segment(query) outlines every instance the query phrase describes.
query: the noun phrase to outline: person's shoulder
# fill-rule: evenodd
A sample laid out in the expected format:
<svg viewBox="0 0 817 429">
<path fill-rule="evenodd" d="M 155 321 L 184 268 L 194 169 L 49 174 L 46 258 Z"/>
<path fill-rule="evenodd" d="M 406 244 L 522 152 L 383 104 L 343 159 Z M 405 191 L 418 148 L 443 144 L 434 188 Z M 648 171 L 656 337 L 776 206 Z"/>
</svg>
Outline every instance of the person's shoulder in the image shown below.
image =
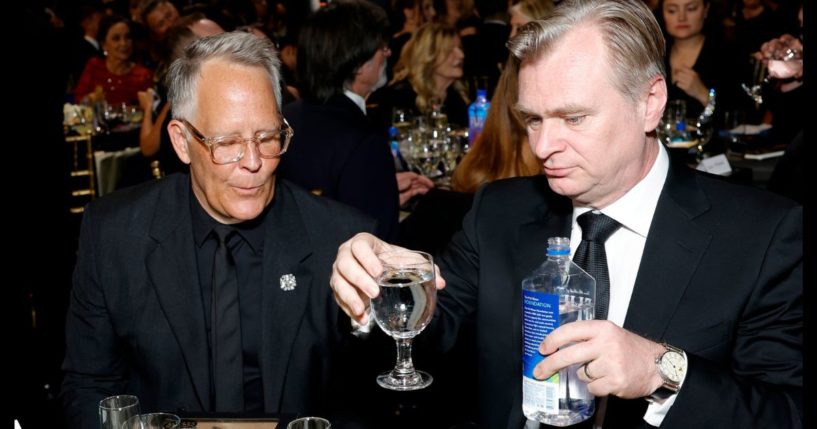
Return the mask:
<svg viewBox="0 0 817 429">
<path fill-rule="evenodd" d="M 281 189 L 291 195 L 304 219 L 309 226 L 333 227 L 347 225 L 354 229 L 363 230 L 374 224 L 374 219 L 355 208 L 328 198 L 312 194 L 295 184 L 284 179 L 279 179 Z"/>
<path fill-rule="evenodd" d="M 98 221 L 102 219 L 116 223 L 121 222 L 133 225 L 141 219 L 150 221 L 158 207 L 160 198 L 164 193 L 169 192 L 181 195 L 183 187 L 188 185 L 187 175 L 181 174 L 172 174 L 160 180 L 147 182 L 130 187 L 121 189 L 97 199 L 89 204 L 87 210 L 93 213 L 94 219 Z"/>
<path fill-rule="evenodd" d="M 347 97 L 343 94 L 336 94 L 324 103 L 303 99 L 297 100 L 284 106 L 283 112 L 289 121 L 290 116 L 294 122 L 303 122 L 312 131 L 318 131 L 326 129 L 326 124 L 331 123 L 347 123 L 351 120 L 365 119 L 359 108 Z M 323 124 L 317 125 L 311 121 L 321 120 Z"/>
<path fill-rule="evenodd" d="M 722 177 L 696 171 L 693 176 L 697 187 L 705 197 L 705 206 L 697 205 L 706 209 L 702 214 L 701 220 L 704 224 L 711 223 L 713 227 L 724 228 L 724 222 L 728 222 L 728 228 L 750 228 L 755 231 L 768 230 L 774 230 L 781 221 L 792 216 L 802 218 L 802 206 L 790 199 L 753 186 L 732 183 Z M 695 207 L 694 202 L 697 197 L 693 194 L 686 194 L 682 192 L 672 196 L 680 207 Z"/>
<path fill-rule="evenodd" d="M 542 175 L 536 176 L 508 178 L 494 181 L 481 186 L 475 195 L 474 207 L 483 215 L 490 217 L 495 216 L 505 219 L 527 218 L 532 213 L 539 213 L 545 210 L 561 212 L 567 210 L 573 210 L 570 200 L 553 192 L 548 186 L 546 177 Z"/>
<path fill-rule="evenodd" d="M 710 200 L 713 205 L 727 204 L 728 205 L 736 205 L 742 207 L 753 207 L 759 210 L 779 211 L 782 210 L 786 211 L 799 205 L 798 203 L 790 199 L 763 189 L 757 187 L 733 183 L 723 177 L 696 171 L 695 175 L 697 183 L 712 197 Z"/>
<path fill-rule="evenodd" d="M 498 199 L 509 202 L 521 201 L 527 201 L 532 197 L 551 198 L 555 195 L 548 186 L 546 177 L 541 174 L 536 176 L 507 178 L 490 182 L 484 185 L 477 191 L 483 198 Z"/>
</svg>

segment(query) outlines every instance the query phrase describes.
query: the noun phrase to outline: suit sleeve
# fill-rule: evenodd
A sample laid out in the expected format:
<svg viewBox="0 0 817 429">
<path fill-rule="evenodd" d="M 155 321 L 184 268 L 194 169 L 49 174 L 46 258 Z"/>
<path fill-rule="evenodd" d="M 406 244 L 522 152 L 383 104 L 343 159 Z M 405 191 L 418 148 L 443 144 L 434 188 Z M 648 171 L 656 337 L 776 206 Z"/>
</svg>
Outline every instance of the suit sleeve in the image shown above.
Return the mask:
<svg viewBox="0 0 817 429">
<path fill-rule="evenodd" d="M 803 331 L 802 224 L 802 207 L 797 207 L 790 210 L 779 222 L 770 238 L 753 292 L 747 299 L 732 349 L 731 367 L 725 367 L 694 355 L 688 355 L 689 363 L 687 378 L 672 407 L 663 422 L 663 427 L 739 427 L 802 428 Z"/>
<path fill-rule="evenodd" d="M 476 312 L 478 300 L 478 289 L 480 258 L 478 237 L 479 209 L 484 193 L 484 186 L 475 196 L 472 208 L 464 217 L 462 230 L 454 234 L 451 241 L 438 257 L 437 262 L 441 270 L 441 274 L 446 281 L 446 286 L 438 295 L 438 306 L 434 321 L 430 328 L 431 333 L 429 337 L 438 341 L 442 351 L 446 351 L 455 345 L 460 327 L 464 320 Z"/>
<path fill-rule="evenodd" d="M 93 215 L 92 207 L 87 207 L 84 216 L 80 236 L 77 264 L 73 275 L 73 282 L 66 322 L 66 353 L 63 365 L 64 376 L 61 394 L 68 427 L 76 428 L 95 427 L 99 426 L 98 413 L 98 402 L 110 395 L 122 393 L 125 387 L 124 364 L 118 352 L 116 335 L 109 314 L 105 294 L 99 280 L 100 261 L 98 259 L 96 244 L 100 242 L 98 226 Z"/>
</svg>

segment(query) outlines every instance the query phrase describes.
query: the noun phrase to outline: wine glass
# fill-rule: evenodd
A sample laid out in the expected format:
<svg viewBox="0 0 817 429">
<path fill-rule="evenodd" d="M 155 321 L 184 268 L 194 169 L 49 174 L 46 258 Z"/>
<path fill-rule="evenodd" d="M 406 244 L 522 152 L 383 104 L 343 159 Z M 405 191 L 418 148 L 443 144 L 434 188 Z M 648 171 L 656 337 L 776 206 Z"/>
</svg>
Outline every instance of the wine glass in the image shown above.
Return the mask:
<svg viewBox="0 0 817 429">
<path fill-rule="evenodd" d="M 139 415 L 140 411 L 139 399 L 133 395 L 118 395 L 105 398 L 99 402 L 100 429 L 121 429 L 123 424 L 132 416 Z"/>
<path fill-rule="evenodd" d="M 331 429 L 331 424 L 328 420 L 318 417 L 303 417 L 292 421 L 287 425 L 287 429 Z"/>
<path fill-rule="evenodd" d="M 759 53 L 755 54 L 754 61 L 754 73 L 753 77 L 754 83 L 751 87 L 745 84 L 740 84 L 743 89 L 755 102 L 758 106 L 763 103 L 762 90 L 762 85 L 770 83 L 774 79 L 784 79 L 796 76 L 803 69 L 803 48 L 800 40 L 790 35 L 784 35 L 778 38 L 763 44 Z"/>
<path fill-rule="evenodd" d="M 397 344 L 397 353 L 396 364 L 393 370 L 380 374 L 377 378 L 377 383 L 383 388 L 400 391 L 418 390 L 429 386 L 434 378 L 426 372 L 416 371 L 413 365 L 411 354 L 412 339 L 423 330 L 431 319 L 436 306 L 435 270 L 432 256 L 424 252 L 404 250 L 379 253 L 378 258 L 383 266 L 383 271 L 376 279 L 381 293 L 371 301 L 372 314 L 379 327 L 387 334 L 394 338 Z"/>
</svg>

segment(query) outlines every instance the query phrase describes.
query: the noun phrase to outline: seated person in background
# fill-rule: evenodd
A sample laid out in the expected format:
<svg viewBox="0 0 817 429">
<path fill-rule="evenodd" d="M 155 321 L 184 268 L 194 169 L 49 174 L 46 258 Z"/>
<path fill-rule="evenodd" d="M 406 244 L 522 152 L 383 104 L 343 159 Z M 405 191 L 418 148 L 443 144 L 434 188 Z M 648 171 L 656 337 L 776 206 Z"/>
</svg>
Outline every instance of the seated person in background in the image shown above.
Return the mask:
<svg viewBox="0 0 817 429">
<path fill-rule="evenodd" d="M 802 41 L 788 34 L 762 44 L 760 51 L 754 55 L 766 64 L 769 76 L 773 78 L 772 84 L 774 88 L 764 94 L 764 99 L 768 100 L 769 108 L 773 114 L 772 138 L 776 144 L 787 144 L 783 157 L 777 162 L 769 180 L 768 190 L 789 197 L 802 204 L 805 198 L 805 163 L 808 158 L 804 148 L 804 127 L 805 113 L 803 108 L 805 95 L 803 87 L 804 65 L 803 60 L 780 61 L 770 61 L 774 56 L 776 51 L 789 49 L 802 53 L 803 49 Z M 802 6 L 798 15 L 802 26 Z"/>
<path fill-rule="evenodd" d="M 803 40 L 790 34 L 785 34 L 762 44 L 760 50 L 754 54 L 754 58 L 762 62 L 767 69 L 769 81 L 768 85 L 764 85 L 763 97 L 764 103 L 772 114 L 772 127 L 771 134 L 774 144 L 781 145 L 788 144 L 803 128 L 806 118 L 806 110 L 802 106 L 807 106 L 805 90 L 803 86 L 804 75 Z M 775 51 L 782 51 L 782 55 L 788 54 L 800 57 L 799 61 L 796 57 L 789 61 L 772 61 Z M 802 6 L 798 15 L 802 30 Z"/>
<path fill-rule="evenodd" d="M 465 57 L 463 66 L 464 78 L 471 89 L 471 94 L 475 94 L 477 89 L 486 89 L 488 96 L 492 96 L 498 81 L 502 68 L 508 57 L 508 51 L 506 45 L 511 29 L 508 22 L 508 0 L 476 0 L 473 6 L 479 18 L 476 28 L 478 32 L 473 36 L 461 36 L 461 43 Z"/>
<path fill-rule="evenodd" d="M 156 64 L 163 56 L 162 50 L 167 33 L 180 17 L 178 10 L 170 0 L 146 0 L 141 4 L 140 17 L 141 23 L 146 27 L 148 40 L 146 56 L 146 60 Z"/>
<path fill-rule="evenodd" d="M 484 128 L 470 149 L 455 170 L 452 179 L 452 188 L 456 191 L 470 193 L 476 192 L 479 186 L 485 183 L 504 178 L 542 174 L 542 166 L 529 146 L 524 124 L 515 109 L 518 98 L 517 78 L 518 70 L 518 60 L 510 57 L 504 68 L 493 97 Z"/>
<path fill-rule="evenodd" d="M 291 149 L 282 160 L 280 171 L 281 176 L 317 194 L 351 205 L 378 219 L 378 236 L 390 241 L 396 239 L 400 204 L 415 194 L 423 193 L 434 185 L 427 179 L 423 180 L 414 173 L 406 172 L 396 175 L 394 163 L 385 134 L 379 131 L 366 115 L 366 98 L 377 88 L 385 84 L 388 31 L 385 11 L 365 0 L 334 2 L 311 15 L 300 30 L 297 60 L 302 98 L 284 107 L 284 114 L 297 131 Z M 398 179 L 407 185 L 406 189 L 398 188 Z"/>
<path fill-rule="evenodd" d="M 82 34 L 73 36 L 72 40 L 69 46 L 70 51 L 69 62 L 70 72 L 72 86 L 76 83 L 81 75 L 89 59 L 95 57 L 102 57 L 102 47 L 97 39 L 99 24 L 104 15 L 103 11 L 99 3 L 91 2 L 87 2 L 79 5 L 77 13 Z"/>
<path fill-rule="evenodd" d="M 393 108 L 407 109 L 417 114 L 428 115 L 431 111 L 434 103 L 442 103 L 443 110 L 448 116 L 448 121 L 452 126 L 464 127 L 468 125 L 468 101 L 463 88 L 458 81 L 463 76 L 463 66 L 464 54 L 461 47 L 460 38 L 454 28 L 440 23 L 429 23 L 422 26 L 405 45 L 395 68 L 394 77 L 387 87 L 376 92 L 372 96 L 370 102 L 375 108 L 376 121 L 385 129 L 389 127 Z"/>
<path fill-rule="evenodd" d="M 170 104 L 167 99 L 167 89 L 165 85 L 165 81 L 168 68 L 175 59 L 183 55 L 185 48 L 193 41 L 200 38 L 225 32 L 217 23 L 208 19 L 201 13 L 196 13 L 181 18 L 167 33 L 164 42 L 167 46 L 163 51 L 166 56 L 159 64 L 154 80 L 156 88 L 138 92 L 139 104 L 144 113 L 140 133 L 140 148 L 143 156 L 159 161 L 159 168 L 163 175 L 187 170 L 187 165 L 180 161 L 172 147 L 168 130 L 168 126 L 171 119 Z M 154 119 L 154 94 L 158 94 L 159 104 L 156 108 L 157 112 Z"/>
<path fill-rule="evenodd" d="M 660 8 L 667 37 L 667 50 L 665 58 L 669 100 L 685 100 L 687 117 L 692 118 L 699 116 L 709 100 L 709 88 L 716 89 L 717 112 L 726 112 L 740 101 L 749 99 L 742 93 L 739 85 L 744 67 L 748 67 L 748 58 L 737 58 L 734 54 L 735 50 L 725 46 L 723 41 L 715 30 L 710 31 L 706 25 L 710 7 L 710 0 L 662 0 Z"/>
<path fill-rule="evenodd" d="M 105 58 L 92 57 L 88 62 L 75 88 L 75 100 L 79 102 L 89 97 L 95 98 L 100 87 L 105 100 L 91 100 L 95 101 L 105 101 L 111 105 L 134 104 L 138 102 L 137 92 L 150 88 L 152 84 L 152 74 L 150 70 L 132 61 L 133 43 L 128 20 L 120 16 L 113 15 L 104 17 L 100 22 L 97 40 L 101 42 Z"/>
<path fill-rule="evenodd" d="M 343 398 L 336 363 L 351 327 L 339 325 L 339 312 L 326 285 L 337 246 L 358 231 L 373 231 L 374 221 L 332 200 L 315 197 L 275 176 L 281 156 L 285 154 L 292 132 L 281 114 L 278 62 L 272 43 L 241 31 L 197 40 L 170 67 L 168 78 L 173 117 L 169 129 L 177 156 L 190 165 L 189 174 L 174 175 L 98 199 L 86 207 L 66 324 L 66 350 L 62 398 L 70 428 L 98 427 L 98 402 L 106 396 L 125 393 L 138 395 L 143 412 L 159 411 L 197 413 L 284 413 L 329 416 Z"/>
</svg>

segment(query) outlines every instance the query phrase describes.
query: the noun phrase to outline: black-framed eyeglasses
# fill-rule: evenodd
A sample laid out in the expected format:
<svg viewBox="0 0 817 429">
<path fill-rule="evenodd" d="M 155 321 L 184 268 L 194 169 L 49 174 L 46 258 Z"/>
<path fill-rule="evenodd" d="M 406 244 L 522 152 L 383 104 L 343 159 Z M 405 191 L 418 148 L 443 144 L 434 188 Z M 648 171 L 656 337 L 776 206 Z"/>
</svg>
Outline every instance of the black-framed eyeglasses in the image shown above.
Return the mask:
<svg viewBox="0 0 817 429">
<path fill-rule="evenodd" d="M 278 157 L 285 153 L 294 133 L 285 118 L 282 118 L 282 127 L 276 130 L 258 131 L 252 138 L 244 138 L 237 135 L 210 137 L 205 137 L 198 129 L 185 119 L 179 119 L 188 129 L 194 138 L 209 148 L 213 162 L 220 165 L 236 162 L 242 159 L 245 153 L 246 143 L 252 142 L 256 143 L 260 157 L 268 159 Z"/>
</svg>

